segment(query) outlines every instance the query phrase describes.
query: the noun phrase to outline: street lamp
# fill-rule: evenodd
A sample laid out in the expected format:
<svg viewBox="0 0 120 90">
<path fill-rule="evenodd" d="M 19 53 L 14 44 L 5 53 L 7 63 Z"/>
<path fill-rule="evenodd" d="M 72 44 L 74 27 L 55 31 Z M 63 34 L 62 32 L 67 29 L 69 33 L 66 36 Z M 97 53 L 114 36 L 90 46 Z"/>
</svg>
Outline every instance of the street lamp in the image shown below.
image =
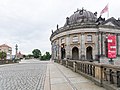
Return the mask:
<svg viewBox="0 0 120 90">
<path fill-rule="evenodd" d="M 16 43 L 15 47 L 16 53 L 15 57 L 17 60 L 17 55 L 18 49 L 18 45 Z"/>
</svg>

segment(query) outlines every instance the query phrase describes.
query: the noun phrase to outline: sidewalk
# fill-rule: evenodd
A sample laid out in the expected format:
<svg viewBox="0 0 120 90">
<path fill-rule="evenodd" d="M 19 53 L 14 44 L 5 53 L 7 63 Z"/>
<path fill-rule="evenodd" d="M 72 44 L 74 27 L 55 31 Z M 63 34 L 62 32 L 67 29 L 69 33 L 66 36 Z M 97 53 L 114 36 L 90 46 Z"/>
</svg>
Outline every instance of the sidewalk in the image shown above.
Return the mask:
<svg viewBox="0 0 120 90">
<path fill-rule="evenodd" d="M 81 76 L 80 74 L 76 73 L 69 69 L 59 64 L 53 62 L 49 62 L 47 66 L 47 69 L 45 83 L 44 90 L 105 90 L 105 89 L 94 84 L 94 82 L 92 82 L 89 80 Z"/>
</svg>

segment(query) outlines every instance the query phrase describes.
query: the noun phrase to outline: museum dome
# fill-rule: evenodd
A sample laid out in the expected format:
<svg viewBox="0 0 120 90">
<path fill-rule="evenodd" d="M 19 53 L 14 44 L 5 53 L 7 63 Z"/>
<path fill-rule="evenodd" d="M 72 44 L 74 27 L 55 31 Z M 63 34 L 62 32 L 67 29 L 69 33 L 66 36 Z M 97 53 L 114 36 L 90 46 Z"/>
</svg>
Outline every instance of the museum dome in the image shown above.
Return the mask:
<svg viewBox="0 0 120 90">
<path fill-rule="evenodd" d="M 66 22 L 65 25 L 67 25 L 79 23 L 93 23 L 91 22 L 95 23 L 97 19 L 97 12 L 93 13 L 89 11 L 82 9 L 80 10 L 76 10 L 78 11 L 74 12 L 74 14 L 69 17 L 66 18 Z"/>
</svg>

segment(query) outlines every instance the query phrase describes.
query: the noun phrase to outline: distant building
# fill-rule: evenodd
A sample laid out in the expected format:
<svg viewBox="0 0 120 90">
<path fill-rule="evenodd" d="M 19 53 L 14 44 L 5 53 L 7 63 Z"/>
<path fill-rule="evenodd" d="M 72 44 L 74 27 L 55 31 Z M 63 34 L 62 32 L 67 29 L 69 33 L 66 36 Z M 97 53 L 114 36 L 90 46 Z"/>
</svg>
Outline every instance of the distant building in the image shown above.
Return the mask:
<svg viewBox="0 0 120 90">
<path fill-rule="evenodd" d="M 7 56 L 6 59 L 12 59 L 12 48 L 9 46 L 5 44 L 1 44 L 3 45 L 0 45 L 0 52 L 3 52 L 1 51 L 6 52 Z"/>
<path fill-rule="evenodd" d="M 23 54 L 21 54 L 20 50 L 18 54 L 17 52 L 16 58 L 17 56 L 17 59 L 22 59 L 23 58 Z"/>
<path fill-rule="evenodd" d="M 59 28 L 57 24 L 57 29 L 53 32 L 52 33 L 50 39 L 52 47 L 52 59 L 57 59 L 61 60 L 65 59 L 76 60 L 83 60 L 94 61 L 96 60 L 102 63 L 109 63 L 109 59 L 110 60 L 107 56 L 107 36 L 110 35 L 115 35 L 116 37 L 116 52 L 117 56 L 114 60 L 116 64 L 120 64 L 120 19 L 117 20 L 113 17 L 110 18 L 106 20 L 100 16 L 101 17 L 97 18 L 97 12 L 93 13 L 89 11 L 82 9 L 81 10 L 77 10 L 74 14 L 69 17 L 66 18 L 66 22 L 64 26 Z"/>
</svg>

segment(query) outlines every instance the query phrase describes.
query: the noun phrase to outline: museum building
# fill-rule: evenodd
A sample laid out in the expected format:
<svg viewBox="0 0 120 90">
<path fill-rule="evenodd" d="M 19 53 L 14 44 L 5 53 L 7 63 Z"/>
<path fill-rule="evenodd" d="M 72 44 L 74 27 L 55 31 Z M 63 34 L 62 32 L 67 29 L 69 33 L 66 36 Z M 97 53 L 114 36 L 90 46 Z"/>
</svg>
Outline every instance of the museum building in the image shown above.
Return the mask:
<svg viewBox="0 0 120 90">
<path fill-rule="evenodd" d="M 81 9 L 74 12 L 74 14 L 69 17 L 67 17 L 64 26 L 59 28 L 57 24 L 57 28 L 54 32 L 53 30 L 52 33 L 50 37 L 50 39 L 52 47 L 52 59 L 66 60 L 82 60 L 93 61 L 97 61 L 103 63 L 107 63 L 109 60 L 108 56 L 107 58 L 108 53 L 107 42 L 108 35 L 115 35 L 116 37 L 116 58 L 114 58 L 114 62 L 115 61 L 119 60 L 120 54 L 120 19 L 118 18 L 117 20 L 113 17 L 106 19 L 101 17 L 103 16 L 97 17 L 97 12 L 93 13 L 84 9 Z"/>
</svg>

